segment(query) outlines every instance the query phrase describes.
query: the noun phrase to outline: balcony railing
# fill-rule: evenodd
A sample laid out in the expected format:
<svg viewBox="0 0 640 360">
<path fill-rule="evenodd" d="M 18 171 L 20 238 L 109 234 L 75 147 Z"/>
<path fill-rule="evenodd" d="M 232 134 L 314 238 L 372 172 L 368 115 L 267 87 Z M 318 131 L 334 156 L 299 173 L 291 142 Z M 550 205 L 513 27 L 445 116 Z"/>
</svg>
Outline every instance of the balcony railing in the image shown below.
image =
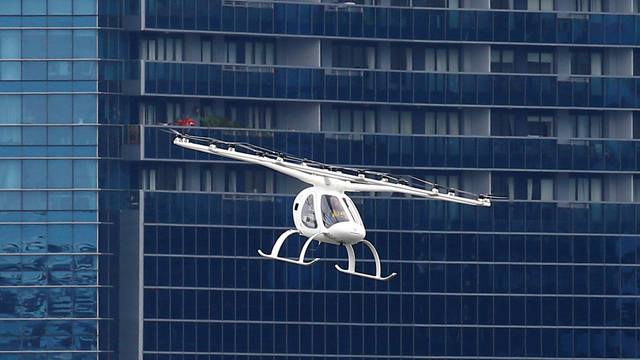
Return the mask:
<svg viewBox="0 0 640 360">
<path fill-rule="evenodd" d="M 183 30 L 312 36 L 439 41 L 503 42 L 518 43 L 575 44 L 624 45 L 640 45 L 640 17 L 632 15 L 597 13 L 542 12 L 509 10 L 443 9 L 432 8 L 379 6 L 348 4 L 337 4 L 212 0 L 190 0 L 174 3 L 170 7 L 163 2 L 155 0 L 147 0 L 146 7 L 145 27 L 150 29 Z"/>
<path fill-rule="evenodd" d="M 631 172 L 640 171 L 640 141 L 629 140 L 583 139 L 572 140 L 552 138 L 448 136 L 400 135 L 357 133 L 311 133 L 281 130 L 255 130 L 188 128 L 190 134 L 232 141 L 245 142 L 288 153 L 301 158 L 307 158 L 326 163 L 350 166 L 380 167 L 492 169 L 551 171 L 564 170 L 568 171 Z M 163 126 L 145 126 L 145 159 L 172 159 L 176 160 L 225 161 L 225 159 L 187 150 L 171 145 L 171 135 L 163 131 Z"/>
<path fill-rule="evenodd" d="M 439 73 L 359 69 L 355 70 L 327 68 L 306 68 L 262 65 L 240 66 L 220 64 L 209 64 L 148 61 L 144 63 L 144 94 L 156 95 L 162 94 L 210 97 L 229 97 L 341 102 L 381 103 L 388 104 L 525 107 L 530 106 L 556 108 L 618 108 L 632 109 L 640 107 L 640 78 L 629 78 L 601 76 L 573 76 L 569 78 L 556 75 L 515 74 Z"/>
</svg>

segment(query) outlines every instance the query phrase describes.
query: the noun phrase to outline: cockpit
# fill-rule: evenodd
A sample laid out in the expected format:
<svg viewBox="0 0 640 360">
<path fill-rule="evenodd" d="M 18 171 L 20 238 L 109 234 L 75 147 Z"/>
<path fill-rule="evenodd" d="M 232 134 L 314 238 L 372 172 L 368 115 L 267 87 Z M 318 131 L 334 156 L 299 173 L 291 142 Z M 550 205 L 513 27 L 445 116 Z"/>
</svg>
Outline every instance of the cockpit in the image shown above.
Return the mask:
<svg viewBox="0 0 640 360">
<path fill-rule="evenodd" d="M 318 221 L 322 219 L 322 225 L 327 229 L 338 223 L 352 221 L 362 225 L 362 221 L 352 200 L 345 196 L 341 197 L 329 194 L 324 194 L 320 195 L 319 212 L 321 216 L 315 216 L 318 212 L 315 206 L 314 194 L 309 194 L 302 205 L 300 211 L 301 220 L 303 225 L 310 229 L 316 229 L 318 226 Z"/>
</svg>

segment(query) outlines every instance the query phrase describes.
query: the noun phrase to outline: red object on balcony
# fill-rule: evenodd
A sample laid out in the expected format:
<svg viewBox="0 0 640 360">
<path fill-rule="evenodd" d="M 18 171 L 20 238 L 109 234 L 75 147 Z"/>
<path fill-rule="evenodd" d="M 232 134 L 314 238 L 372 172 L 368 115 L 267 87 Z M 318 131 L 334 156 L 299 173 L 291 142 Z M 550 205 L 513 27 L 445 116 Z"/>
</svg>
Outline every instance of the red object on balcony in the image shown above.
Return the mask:
<svg viewBox="0 0 640 360">
<path fill-rule="evenodd" d="M 183 118 L 176 121 L 176 125 L 181 126 L 197 126 L 197 121 L 191 118 Z"/>
</svg>

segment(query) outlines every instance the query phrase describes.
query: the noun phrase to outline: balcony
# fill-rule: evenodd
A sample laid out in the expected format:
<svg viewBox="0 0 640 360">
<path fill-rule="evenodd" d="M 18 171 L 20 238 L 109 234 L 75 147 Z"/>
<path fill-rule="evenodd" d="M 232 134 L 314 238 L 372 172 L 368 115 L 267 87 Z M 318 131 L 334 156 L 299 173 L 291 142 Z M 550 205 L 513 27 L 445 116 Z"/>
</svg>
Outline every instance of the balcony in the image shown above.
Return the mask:
<svg viewBox="0 0 640 360">
<path fill-rule="evenodd" d="M 322 102 L 343 102 L 425 105 L 445 105 L 466 106 L 572 108 L 626 109 L 631 110 L 640 106 L 640 79 L 599 76 L 570 76 L 523 74 L 436 73 L 399 71 L 317 68 L 299 68 L 279 66 L 233 65 L 144 61 L 141 73 L 144 77 L 143 95 L 177 95 L 211 97 L 270 99 Z"/>
<path fill-rule="evenodd" d="M 231 141 L 246 142 L 287 153 L 299 157 L 336 165 L 371 167 L 403 167 L 415 169 L 441 168 L 446 169 L 491 169 L 549 171 L 562 171 L 633 172 L 640 171 L 640 141 L 596 139 L 578 139 L 574 140 L 551 138 L 450 136 L 400 135 L 357 133 L 309 133 L 293 131 L 190 128 L 189 134 L 210 137 Z M 229 161 L 217 157 L 172 146 L 171 135 L 163 131 L 163 126 L 145 126 L 144 131 L 144 160 L 162 159 L 208 161 Z"/>
<path fill-rule="evenodd" d="M 640 45 L 640 17 L 632 15 L 593 13 L 546 12 L 503 10 L 445 9 L 410 7 L 390 7 L 363 5 L 292 3 L 261 1 L 189 0 L 168 5 L 168 1 L 158 0 L 146 0 L 145 28 L 165 31 L 176 30 L 244 33 L 249 34 L 298 35 L 302 36 L 433 41 L 568 44 L 629 45 Z"/>
</svg>

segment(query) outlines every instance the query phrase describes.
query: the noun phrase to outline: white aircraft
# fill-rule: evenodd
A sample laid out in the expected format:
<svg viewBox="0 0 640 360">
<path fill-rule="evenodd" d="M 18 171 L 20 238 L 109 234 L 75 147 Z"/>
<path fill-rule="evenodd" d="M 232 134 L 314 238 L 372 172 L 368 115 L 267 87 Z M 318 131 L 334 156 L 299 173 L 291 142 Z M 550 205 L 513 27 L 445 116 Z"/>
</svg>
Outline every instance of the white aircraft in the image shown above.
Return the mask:
<svg viewBox="0 0 640 360">
<path fill-rule="evenodd" d="M 412 177 L 414 181 L 420 182 L 431 188 L 425 189 L 410 184 L 407 180 L 394 177 L 390 175 L 366 170 L 330 166 L 266 149 L 249 144 L 220 141 L 215 139 L 188 135 L 172 130 L 175 135 L 174 144 L 184 148 L 260 165 L 293 177 L 312 186 L 303 190 L 296 196 L 293 206 L 293 217 L 296 229 L 287 230 L 278 237 L 270 253 L 258 252 L 261 256 L 301 265 L 310 265 L 320 259 L 305 260 L 305 253 L 313 241 L 345 246 L 348 256 L 348 267 L 345 269 L 336 264 L 335 268 L 340 272 L 372 279 L 386 281 L 398 274 L 394 273 L 383 277 L 379 255 L 372 243 L 365 239 L 366 229 L 354 203 L 344 192 L 394 192 L 432 199 L 478 206 L 491 206 L 490 195 L 478 195 L 455 189 L 447 188 Z M 375 263 L 375 275 L 357 272 L 355 268 L 356 262 L 353 244 L 364 243 L 371 250 Z M 308 238 L 301 249 L 298 259 L 292 259 L 279 256 L 280 250 L 287 238 L 295 233 Z"/>
</svg>

